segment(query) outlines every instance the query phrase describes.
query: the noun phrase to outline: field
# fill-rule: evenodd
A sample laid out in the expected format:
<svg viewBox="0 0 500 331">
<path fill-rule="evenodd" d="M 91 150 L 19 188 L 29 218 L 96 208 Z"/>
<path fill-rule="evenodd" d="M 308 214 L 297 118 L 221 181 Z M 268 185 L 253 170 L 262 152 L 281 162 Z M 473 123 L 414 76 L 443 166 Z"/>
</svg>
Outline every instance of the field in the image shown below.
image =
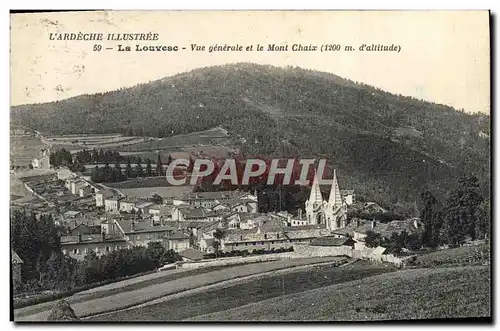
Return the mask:
<svg viewBox="0 0 500 331">
<path fill-rule="evenodd" d="M 160 138 L 137 144 L 130 146 L 125 146 L 119 149 L 121 151 L 148 151 L 183 148 L 189 146 L 206 145 L 214 145 L 225 144 L 229 142 L 227 131 L 222 128 L 218 127 L 209 130 L 163 138 Z"/>
<path fill-rule="evenodd" d="M 364 278 L 346 283 L 324 287 L 296 294 L 292 294 L 215 313 L 198 316 L 190 320 L 197 321 L 345 321 L 395 320 L 410 319 L 485 317 L 491 316 L 490 305 L 490 268 L 484 267 L 465 267 L 407 270 Z"/>
<path fill-rule="evenodd" d="M 10 137 L 10 160 L 11 166 L 17 166 L 26 167 L 31 163 L 33 159 L 39 157 L 40 150 L 49 147 L 40 140 L 40 139 L 34 136 L 28 135 L 14 135 Z"/>
<path fill-rule="evenodd" d="M 166 301 L 161 303 L 109 314 L 89 319 L 93 321 L 166 321 L 181 320 L 200 315 L 215 312 L 222 311 L 250 303 L 278 297 L 282 297 L 289 294 L 301 292 L 334 284 L 342 283 L 370 276 L 394 271 L 395 267 L 383 265 L 373 265 L 367 262 L 358 262 L 339 268 L 331 265 L 321 266 L 312 266 L 306 269 L 267 276 L 263 276 L 231 286 L 227 286 L 187 296 Z"/>
<path fill-rule="evenodd" d="M 174 158 L 182 158 L 189 159 L 190 155 L 200 153 L 206 155 L 222 158 L 228 157 L 229 152 L 234 151 L 229 146 L 231 142 L 226 130 L 218 127 L 208 130 L 164 138 L 138 137 L 125 136 L 117 133 L 109 134 L 89 134 L 67 135 L 43 137 L 45 142 L 57 148 L 64 148 L 74 153 L 83 149 L 109 149 L 119 151 L 122 156 L 139 156 L 144 160 L 148 158 L 155 162 L 159 153 L 161 154 L 162 162 L 166 162 L 169 154 Z"/>
<path fill-rule="evenodd" d="M 84 148 L 89 149 L 98 148 L 109 149 L 113 149 L 129 145 L 141 143 L 149 140 L 153 138 L 137 137 L 125 136 L 121 134 L 83 134 L 79 135 L 72 135 L 50 136 L 44 138 L 45 142 L 60 148 L 64 148 L 75 152 Z"/>
<path fill-rule="evenodd" d="M 120 188 L 119 190 L 128 197 L 152 197 L 155 193 L 165 198 L 170 197 L 175 197 L 180 198 L 184 193 L 193 192 L 193 186 L 185 185 L 187 186 L 161 186 L 151 187 L 129 188 Z"/>
</svg>

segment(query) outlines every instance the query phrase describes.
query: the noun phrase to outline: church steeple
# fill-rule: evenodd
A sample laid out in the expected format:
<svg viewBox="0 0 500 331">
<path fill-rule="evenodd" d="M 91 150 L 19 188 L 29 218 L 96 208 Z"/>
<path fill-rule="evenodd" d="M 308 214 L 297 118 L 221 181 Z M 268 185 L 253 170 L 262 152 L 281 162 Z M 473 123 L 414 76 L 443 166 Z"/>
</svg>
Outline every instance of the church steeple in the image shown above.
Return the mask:
<svg viewBox="0 0 500 331">
<path fill-rule="evenodd" d="M 314 176 L 313 183 L 311 189 L 309 200 L 310 203 L 318 204 L 318 205 L 323 203 L 323 200 L 319 184 L 319 179 L 318 181 L 316 170 L 314 172 Z"/>
<path fill-rule="evenodd" d="M 332 206 L 338 206 L 342 205 L 342 200 L 338 183 L 336 175 L 336 171 L 334 168 L 334 175 L 332 184 L 328 203 Z"/>
</svg>

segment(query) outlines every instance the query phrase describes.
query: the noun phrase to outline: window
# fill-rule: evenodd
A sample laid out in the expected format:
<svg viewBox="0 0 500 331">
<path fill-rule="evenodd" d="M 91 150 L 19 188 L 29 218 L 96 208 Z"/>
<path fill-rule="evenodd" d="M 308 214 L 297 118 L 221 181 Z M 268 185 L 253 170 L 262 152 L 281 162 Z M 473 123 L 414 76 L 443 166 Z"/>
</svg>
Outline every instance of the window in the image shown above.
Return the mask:
<svg viewBox="0 0 500 331">
<path fill-rule="evenodd" d="M 253 246 L 257 245 L 256 244 L 256 242 L 253 242 Z"/>
<path fill-rule="evenodd" d="M 110 251 L 110 247 L 108 246 L 106 246 L 106 252 L 109 252 Z"/>
<path fill-rule="evenodd" d="M 78 250 L 79 249 L 74 248 L 76 249 L 73 249 L 73 254 L 77 254 Z"/>
<path fill-rule="evenodd" d="M 267 234 L 264 234 L 264 239 L 267 239 Z"/>
<path fill-rule="evenodd" d="M 98 253 L 99 253 L 99 247 L 96 247 L 95 252 Z"/>
<path fill-rule="evenodd" d="M 274 244 L 274 241 L 271 241 L 271 244 Z"/>
<path fill-rule="evenodd" d="M 88 252 L 88 248 L 85 248 L 84 251 L 85 254 L 89 253 Z"/>
<path fill-rule="evenodd" d="M 236 243 L 235 246 L 238 247 L 238 243 Z"/>
</svg>

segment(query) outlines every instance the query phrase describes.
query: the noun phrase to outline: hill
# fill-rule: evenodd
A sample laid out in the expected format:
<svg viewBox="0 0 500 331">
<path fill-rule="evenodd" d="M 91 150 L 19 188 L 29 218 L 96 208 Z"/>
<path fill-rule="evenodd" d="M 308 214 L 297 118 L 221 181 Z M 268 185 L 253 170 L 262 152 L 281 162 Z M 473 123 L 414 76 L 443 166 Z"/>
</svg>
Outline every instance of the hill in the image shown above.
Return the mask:
<svg viewBox="0 0 500 331">
<path fill-rule="evenodd" d="M 80 96 L 58 102 L 14 107 L 10 110 L 12 123 L 26 125 L 47 134 L 108 133 L 118 132 L 131 136 L 167 137 L 220 127 L 226 129 L 232 141 L 246 155 L 317 157 L 328 157 L 330 167 L 337 167 L 342 187 L 355 189 L 359 195 L 387 204 L 412 203 L 425 186 L 440 192 L 447 191 L 461 173 L 473 171 L 480 179 L 485 193 L 489 193 L 489 136 L 490 116 L 468 114 L 454 110 L 450 107 L 392 94 L 330 74 L 297 68 L 281 68 L 252 64 L 233 64 L 199 69 L 130 88 L 106 93 Z"/>
<path fill-rule="evenodd" d="M 266 300 L 211 314 L 197 316 L 190 321 L 357 321 L 459 318 L 481 317 L 486 318 L 491 317 L 490 302 L 490 267 L 457 267 L 455 268 L 421 269 L 407 270 L 368 277 L 347 283 L 334 285 Z"/>
</svg>

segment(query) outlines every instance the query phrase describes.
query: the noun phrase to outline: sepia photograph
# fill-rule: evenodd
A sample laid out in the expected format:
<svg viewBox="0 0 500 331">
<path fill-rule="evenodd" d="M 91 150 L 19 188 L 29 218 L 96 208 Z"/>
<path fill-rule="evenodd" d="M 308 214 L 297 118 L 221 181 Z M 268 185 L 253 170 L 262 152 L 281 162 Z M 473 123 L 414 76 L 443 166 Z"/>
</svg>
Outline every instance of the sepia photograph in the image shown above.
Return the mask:
<svg viewBox="0 0 500 331">
<path fill-rule="evenodd" d="M 221 11 L 95 11 L 10 12 L 10 319 L 14 323 L 225 322 L 443 322 L 492 323 L 492 208 L 490 11 L 323 11 L 303 10 Z"/>
</svg>

